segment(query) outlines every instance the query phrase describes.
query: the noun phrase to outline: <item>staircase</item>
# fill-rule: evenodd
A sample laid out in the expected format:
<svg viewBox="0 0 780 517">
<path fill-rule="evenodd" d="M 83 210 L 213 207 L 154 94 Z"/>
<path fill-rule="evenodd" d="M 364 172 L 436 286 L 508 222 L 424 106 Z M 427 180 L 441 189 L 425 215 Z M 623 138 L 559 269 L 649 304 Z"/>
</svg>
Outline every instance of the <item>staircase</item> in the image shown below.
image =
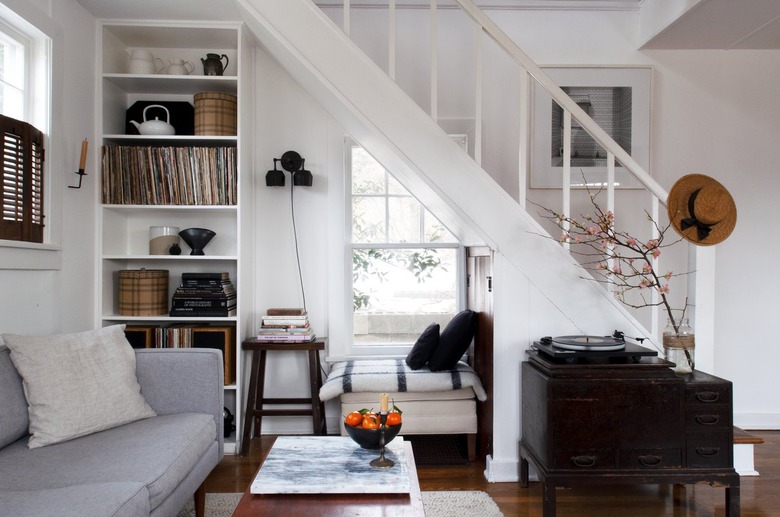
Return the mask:
<svg viewBox="0 0 780 517">
<path fill-rule="evenodd" d="M 431 73 L 431 113 L 425 111 L 393 81 L 395 57 L 391 51 L 389 73 L 381 68 L 349 38 L 349 0 L 345 1 L 343 28 L 339 26 L 310 0 L 235 0 L 245 22 L 265 50 L 357 141 L 387 169 L 466 245 L 487 245 L 493 249 L 507 280 L 518 279 L 525 289 L 505 288 L 503 295 L 512 309 L 502 314 L 496 301 L 496 354 L 503 364 L 496 364 L 496 383 L 515 393 L 495 402 L 497 407 L 517 403 L 517 365 L 523 356 L 516 348 L 528 346 L 537 336 L 539 324 L 519 325 L 517 320 L 538 318 L 540 314 L 564 333 L 601 335 L 614 329 L 623 330 L 627 336 L 645 336 L 657 343 L 657 315 L 648 330 L 600 284 L 584 280 L 575 259 L 555 241 L 538 236 L 547 233 L 525 209 L 525 159 L 520 160 L 521 189 L 516 200 L 500 187 L 480 165 L 481 124 L 478 101 L 474 159 L 456 145 L 437 122 L 435 72 Z M 480 41 L 485 36 L 493 41 L 524 71 L 524 81 L 534 80 L 564 109 L 566 119 L 573 118 L 605 148 L 612 173 L 617 161 L 647 189 L 656 214 L 667 192 L 613 140 L 488 18 L 469 0 L 455 0 L 471 21 Z M 495 469 L 507 477 L 516 462 L 516 437 L 511 431 L 501 437 L 498 430 L 494 440 L 494 459 L 508 463 Z M 707 369 L 711 362 L 707 357 L 707 320 L 697 311 L 697 363 Z M 569 213 L 571 187 L 570 146 L 565 147 L 562 207 L 555 210 Z M 712 271 L 712 255 L 697 252 L 696 283 L 707 283 L 705 272 Z M 611 204 L 616 192 L 609 181 L 608 196 Z M 521 145 L 518 153 L 523 157 L 529 151 Z M 431 30 L 435 35 L 436 20 L 433 15 Z M 431 11 L 436 14 L 436 2 L 432 0 Z M 432 51 L 433 71 L 436 57 Z"/>
</svg>

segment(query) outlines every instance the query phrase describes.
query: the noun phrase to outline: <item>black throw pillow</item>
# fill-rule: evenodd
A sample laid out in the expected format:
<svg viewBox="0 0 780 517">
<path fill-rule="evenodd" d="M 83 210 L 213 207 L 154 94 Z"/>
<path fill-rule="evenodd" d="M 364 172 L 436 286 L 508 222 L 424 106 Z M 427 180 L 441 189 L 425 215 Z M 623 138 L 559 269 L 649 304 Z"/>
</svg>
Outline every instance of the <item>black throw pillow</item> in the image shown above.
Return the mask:
<svg viewBox="0 0 780 517">
<path fill-rule="evenodd" d="M 437 323 L 432 323 L 424 330 L 415 343 L 412 349 L 406 357 L 406 362 L 412 370 L 416 370 L 420 369 L 427 363 L 434 351 L 439 344 L 440 338 L 440 325 Z"/>
<path fill-rule="evenodd" d="M 448 370 L 454 368 L 459 360 L 467 350 L 474 336 L 477 322 L 477 313 L 470 310 L 465 310 L 455 315 L 441 333 L 438 345 L 434 351 L 428 362 L 431 371 L 435 371 Z"/>
</svg>

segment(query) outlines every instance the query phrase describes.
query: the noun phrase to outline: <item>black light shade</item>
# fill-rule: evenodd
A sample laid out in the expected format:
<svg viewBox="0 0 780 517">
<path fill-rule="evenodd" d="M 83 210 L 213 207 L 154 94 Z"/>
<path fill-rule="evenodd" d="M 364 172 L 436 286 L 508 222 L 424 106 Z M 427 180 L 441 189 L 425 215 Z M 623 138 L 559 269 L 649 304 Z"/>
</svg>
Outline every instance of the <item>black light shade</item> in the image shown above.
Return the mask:
<svg viewBox="0 0 780 517">
<path fill-rule="evenodd" d="M 301 169 L 293 174 L 293 184 L 296 186 L 306 186 L 308 187 L 312 186 L 313 176 L 311 172 L 305 169 Z"/>
<path fill-rule="evenodd" d="M 274 169 L 267 172 L 266 177 L 266 186 L 285 186 L 285 177 L 284 172 L 276 169 L 276 165 L 277 159 L 274 159 Z"/>
</svg>

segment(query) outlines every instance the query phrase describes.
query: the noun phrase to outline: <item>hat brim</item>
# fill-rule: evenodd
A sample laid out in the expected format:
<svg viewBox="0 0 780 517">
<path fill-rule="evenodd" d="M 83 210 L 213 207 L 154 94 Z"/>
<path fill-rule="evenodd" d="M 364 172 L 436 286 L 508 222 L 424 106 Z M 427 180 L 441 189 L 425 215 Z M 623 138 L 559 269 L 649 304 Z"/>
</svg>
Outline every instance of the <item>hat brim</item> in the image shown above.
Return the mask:
<svg viewBox="0 0 780 517">
<path fill-rule="evenodd" d="M 725 240 L 734 230 L 736 223 L 736 206 L 732 197 L 725 187 L 714 179 L 702 174 L 689 174 L 678 179 L 672 187 L 667 198 L 667 211 L 671 225 L 685 239 L 695 244 L 705 246 L 717 244 Z M 688 202 L 692 194 L 698 190 L 713 185 L 717 186 L 726 194 L 717 208 L 720 215 L 716 224 L 711 225 L 709 234 L 701 239 L 696 227 L 690 227 L 683 229 L 682 220 L 690 217 Z"/>
</svg>

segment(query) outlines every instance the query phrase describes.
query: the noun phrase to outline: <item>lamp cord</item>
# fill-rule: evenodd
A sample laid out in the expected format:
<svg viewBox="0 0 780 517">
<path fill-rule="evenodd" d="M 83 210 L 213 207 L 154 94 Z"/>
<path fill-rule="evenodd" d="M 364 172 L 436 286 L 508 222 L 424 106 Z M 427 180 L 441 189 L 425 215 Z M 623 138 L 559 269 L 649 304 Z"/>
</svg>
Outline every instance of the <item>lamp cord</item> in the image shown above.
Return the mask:
<svg viewBox="0 0 780 517">
<path fill-rule="evenodd" d="M 297 265 L 302 298 L 303 300 L 303 308 L 305 312 L 307 310 L 306 303 L 306 299 L 301 267 L 296 223 L 295 221 L 294 198 L 294 183 L 293 179 L 295 173 L 293 172 L 290 179 L 291 213 L 291 217 L 293 229 L 295 248 Z"/>
</svg>

